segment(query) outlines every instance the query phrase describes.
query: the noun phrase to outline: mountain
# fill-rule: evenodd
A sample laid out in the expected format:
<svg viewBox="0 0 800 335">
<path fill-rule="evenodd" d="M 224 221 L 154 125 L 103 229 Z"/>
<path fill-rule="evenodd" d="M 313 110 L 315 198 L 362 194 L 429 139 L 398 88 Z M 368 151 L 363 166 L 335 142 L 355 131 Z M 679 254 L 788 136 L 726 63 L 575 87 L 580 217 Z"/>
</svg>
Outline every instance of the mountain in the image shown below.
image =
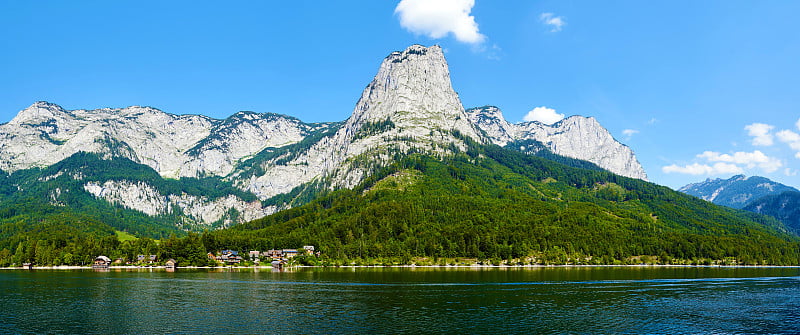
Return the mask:
<svg viewBox="0 0 800 335">
<path fill-rule="evenodd" d="M 0 126 L 0 167 L 17 177 L 4 180 L 20 190 L 10 201 L 26 196 L 36 196 L 16 184 L 29 177 L 40 174 L 34 178 L 41 181 L 57 179 L 63 184 L 80 181 L 80 185 L 52 185 L 52 203 L 59 204 L 59 198 L 70 192 L 91 194 L 98 199 L 152 216 L 170 216 L 178 207 L 183 215 L 182 219 L 173 218 L 171 226 L 200 225 L 218 227 L 262 217 L 275 211 L 275 206 L 264 205 L 248 192 L 231 193 L 212 199 L 206 196 L 188 194 L 184 192 L 162 192 L 153 184 L 172 179 L 184 180 L 185 184 L 194 184 L 188 180 L 215 178 L 225 184 L 231 184 L 220 177 L 227 175 L 241 162 L 267 148 L 282 147 L 337 126 L 336 123 L 307 124 L 286 115 L 240 112 L 222 121 L 196 115 L 172 115 L 153 108 L 135 106 L 122 109 L 78 110 L 68 111 L 52 103 L 37 102 L 19 113 L 13 120 Z M 98 165 L 103 160 L 124 161 L 123 165 L 143 165 L 153 170 L 156 177 L 143 180 L 134 178 L 140 174 L 115 174 L 113 178 L 85 180 L 83 171 L 57 170 L 59 166 L 70 166 L 69 160 L 77 155 L 79 161 L 85 152 L 96 154 Z"/>
<path fill-rule="evenodd" d="M 134 106 L 120 109 L 68 110 L 52 103 L 38 102 L 23 110 L 10 122 L 0 125 L 0 170 L 13 174 L 44 179 L 66 176 L 77 182 L 71 190 L 54 184 L 48 192 L 62 195 L 69 191 L 87 193 L 101 201 L 164 219 L 180 211 L 182 217 L 174 226 L 217 227 L 243 222 L 310 201 L 320 193 L 341 188 L 352 188 L 378 170 L 400 157 L 413 153 L 424 153 L 442 157 L 467 150 L 466 138 L 475 143 L 497 143 L 574 166 L 608 170 L 622 175 L 645 179 L 645 174 L 630 149 L 616 141 L 594 118 L 571 117 L 551 126 L 533 122 L 514 125 L 506 123 L 498 108 L 489 107 L 465 110 L 452 87 L 448 66 L 441 48 L 413 45 L 403 51 L 393 52 L 383 60 L 373 80 L 366 86 L 350 117 L 343 122 L 305 123 L 290 116 L 268 113 L 240 112 L 222 120 L 199 115 L 174 115 L 149 107 Z M 197 180 L 212 180 L 224 189 L 239 189 L 240 193 L 211 198 L 185 193 L 191 186 L 166 189 L 154 185 L 170 183 L 154 179 L 140 180 L 119 174 L 113 178 L 81 180 L 80 175 L 69 171 L 51 171 L 54 166 L 82 153 L 92 153 L 102 160 L 116 160 L 120 166 L 141 165 L 151 168 L 162 179 L 195 184 Z M 6 182 L 17 183 L 21 178 L 10 178 Z"/>
<path fill-rule="evenodd" d="M 209 250 L 231 247 L 246 250 L 261 250 L 297 245 L 313 245 L 325 255 L 322 260 L 328 264 L 392 264 L 458 262 L 459 258 L 472 258 L 497 264 L 504 260 L 518 264 L 636 264 L 656 261 L 663 264 L 723 264 L 798 264 L 798 238 L 788 233 L 781 223 L 765 216 L 720 206 L 647 182 L 602 171 L 575 168 L 546 159 L 493 145 L 473 144 L 467 151 L 446 158 L 419 154 L 408 155 L 376 173 L 353 189 L 342 189 L 322 196 L 305 205 L 286 210 L 252 222 L 206 233 L 202 239 Z"/>
<path fill-rule="evenodd" d="M 795 188 L 775 182 L 765 177 L 737 175 L 727 179 L 707 179 L 706 181 L 687 185 L 679 189 L 680 192 L 686 193 L 720 205 L 740 209 L 773 217 L 785 224 L 791 231 L 800 234 L 800 192 Z"/>
<path fill-rule="evenodd" d="M 592 118 L 571 117 L 553 125 L 537 123 L 508 124 L 497 107 L 465 110 L 451 83 L 442 48 L 415 45 L 385 57 L 374 79 L 366 86 L 351 116 L 343 122 L 308 124 L 284 115 L 240 112 L 223 121 L 195 115 L 175 116 L 149 107 L 68 111 L 50 103 L 36 103 L 0 129 L 0 264 L 34 261 L 41 264 L 75 264 L 101 253 L 118 258 L 143 253 L 205 263 L 207 251 L 285 248 L 315 245 L 332 258 L 395 257 L 462 257 L 520 259 L 546 264 L 572 262 L 600 264 L 637 262 L 643 256 L 682 263 L 736 260 L 748 264 L 798 264 L 798 238 L 773 218 L 719 206 L 648 182 L 631 150 L 618 142 Z M 150 239 L 121 242 L 115 237 L 120 231 L 162 240 L 159 245 Z M 201 236 L 190 231 L 206 231 Z"/>
<path fill-rule="evenodd" d="M 790 229 L 800 235 L 800 192 L 796 191 L 785 191 L 781 193 L 763 196 L 748 203 L 743 209 L 749 211 L 774 217 L 782 222 Z"/>
<path fill-rule="evenodd" d="M 701 198 L 719 205 L 740 209 L 746 206 L 752 201 L 768 195 L 776 195 L 788 191 L 799 192 L 795 188 L 778 183 L 764 177 L 755 176 L 749 177 L 742 175 L 737 175 L 727 179 L 708 179 L 702 182 L 689 184 L 678 189 L 678 191 Z"/>
<path fill-rule="evenodd" d="M 247 168 L 235 171 L 232 177 L 240 188 L 248 190 L 263 197 L 271 197 L 311 183 L 323 184 L 323 188 L 351 188 L 396 156 L 414 152 L 425 152 L 441 155 L 447 155 L 464 148 L 462 137 L 468 137 L 480 142 L 482 138 L 474 125 L 470 123 L 458 97 L 451 85 L 449 71 L 442 51 L 439 46 L 426 47 L 414 45 L 402 52 L 394 52 L 384 59 L 377 74 L 364 90 L 351 116 L 338 129 L 318 138 L 312 138 L 303 145 L 256 158 Z M 250 173 L 254 165 L 257 173 Z"/>
<path fill-rule="evenodd" d="M 547 148 L 555 154 L 591 162 L 602 168 L 620 175 L 638 179 L 647 180 L 646 174 L 631 149 L 615 140 L 611 134 L 592 117 L 572 116 L 550 125 L 536 121 L 513 124 L 506 121 L 499 108 L 492 106 L 485 106 L 466 110 L 471 121 L 479 127 L 494 144 L 508 147 L 525 152 L 538 151 L 542 147 Z M 532 142 L 540 145 L 531 146 Z"/>
<path fill-rule="evenodd" d="M 197 230 L 222 227 L 259 218 L 274 212 L 274 207 L 263 205 L 256 196 L 238 189 L 218 177 L 164 179 L 154 170 L 148 166 L 134 162 L 129 159 L 117 157 L 105 159 L 94 153 L 79 152 L 51 166 L 17 171 L 0 179 L 0 208 L 8 209 L 34 204 L 41 207 L 54 207 L 97 216 L 100 220 L 119 230 L 154 237 L 165 236 L 180 229 Z M 24 214 L 26 210 L 15 210 L 14 214 Z"/>
<path fill-rule="evenodd" d="M 67 111 L 57 105 L 45 102 L 37 102 L 22 111 L 11 121 L 0 126 L 0 169 L 9 172 L 35 167 L 50 166 L 78 152 L 91 152 L 111 156 L 125 157 L 151 167 L 164 177 L 169 178 L 211 176 L 224 176 L 232 171 L 236 163 L 268 147 L 279 147 L 298 142 L 309 135 L 327 128 L 332 124 L 306 124 L 294 118 L 283 115 L 240 112 L 224 120 L 218 120 L 199 115 L 175 115 L 166 113 L 154 108 L 134 106 L 121 109 L 75 110 Z"/>
</svg>

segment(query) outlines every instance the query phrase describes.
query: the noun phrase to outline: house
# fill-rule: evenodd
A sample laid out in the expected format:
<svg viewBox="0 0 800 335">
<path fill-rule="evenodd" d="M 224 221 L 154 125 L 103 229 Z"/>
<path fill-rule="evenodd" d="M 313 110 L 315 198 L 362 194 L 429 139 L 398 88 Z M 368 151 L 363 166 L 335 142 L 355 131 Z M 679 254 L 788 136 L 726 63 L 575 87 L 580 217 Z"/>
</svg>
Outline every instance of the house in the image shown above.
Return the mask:
<svg viewBox="0 0 800 335">
<path fill-rule="evenodd" d="M 165 268 L 170 269 L 175 269 L 177 265 L 177 262 L 173 259 L 168 259 L 165 263 Z"/>
<path fill-rule="evenodd" d="M 101 256 L 96 257 L 93 263 L 92 268 L 98 268 L 102 269 L 105 268 L 109 268 L 110 265 L 112 261 L 109 257 L 101 255 Z"/>
<path fill-rule="evenodd" d="M 258 263 L 260 262 L 260 251 L 249 251 L 249 257 L 253 262 Z"/>
<path fill-rule="evenodd" d="M 315 250 L 315 247 L 313 246 L 304 246 L 303 249 L 304 249 L 306 254 L 311 255 L 313 255 Z"/>
<path fill-rule="evenodd" d="M 220 255 L 215 259 L 217 260 L 224 263 L 229 264 L 237 264 L 241 262 L 243 260 L 241 256 L 238 255 L 238 251 L 228 250 L 224 250 L 220 252 Z"/>
<path fill-rule="evenodd" d="M 285 258 L 292 258 L 298 255 L 298 250 L 296 249 L 283 249 L 282 251 L 284 259 Z"/>
<path fill-rule="evenodd" d="M 283 257 L 283 253 L 282 250 L 270 249 L 272 250 L 269 250 L 264 254 L 268 257 L 274 259 L 280 259 Z"/>
<path fill-rule="evenodd" d="M 157 260 L 157 255 L 143 255 L 139 254 L 141 255 L 137 255 L 137 263 L 147 263 L 151 264 L 156 262 Z"/>
</svg>

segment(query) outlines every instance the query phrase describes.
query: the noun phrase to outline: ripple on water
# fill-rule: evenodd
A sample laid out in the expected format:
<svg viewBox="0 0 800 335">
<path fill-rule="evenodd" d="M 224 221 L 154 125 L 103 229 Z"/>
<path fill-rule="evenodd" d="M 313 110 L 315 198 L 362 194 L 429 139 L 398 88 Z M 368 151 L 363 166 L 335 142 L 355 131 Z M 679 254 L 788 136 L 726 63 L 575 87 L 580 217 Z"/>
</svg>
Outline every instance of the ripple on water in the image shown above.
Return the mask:
<svg viewBox="0 0 800 335">
<path fill-rule="evenodd" d="M 600 273 L 574 271 L 484 272 L 413 272 L 400 269 L 379 272 L 217 273 L 192 272 L 160 273 L 41 273 L 34 275 L 0 273 L 2 308 L 0 312 L 0 333 L 342 333 L 486 333 L 509 332 L 562 333 L 800 333 L 800 276 L 767 275 L 739 277 L 729 276 L 696 277 L 694 270 L 683 279 L 679 270 L 670 269 L 659 279 L 659 272 L 623 272 L 618 276 L 608 269 Z M 712 272 L 725 275 L 730 272 Z"/>
</svg>

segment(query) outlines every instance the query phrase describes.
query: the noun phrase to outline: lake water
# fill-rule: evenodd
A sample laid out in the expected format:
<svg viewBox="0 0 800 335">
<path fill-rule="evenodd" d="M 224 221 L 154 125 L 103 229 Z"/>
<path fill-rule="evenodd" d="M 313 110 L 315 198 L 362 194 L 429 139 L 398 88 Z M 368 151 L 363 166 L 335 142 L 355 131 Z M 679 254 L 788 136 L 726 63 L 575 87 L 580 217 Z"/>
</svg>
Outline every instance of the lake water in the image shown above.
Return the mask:
<svg viewBox="0 0 800 335">
<path fill-rule="evenodd" d="M 471 269 L 412 268 L 300 269 L 283 272 L 250 269 L 226 271 L 212 270 L 147 270 L 96 272 L 89 270 L 0 270 L 0 333 L 98 333 L 102 334 L 197 333 L 362 333 L 505 333 L 664 334 L 687 333 L 723 334 L 746 333 L 800 334 L 800 268 L 594 267 L 557 267 L 553 268 L 493 268 Z"/>
</svg>

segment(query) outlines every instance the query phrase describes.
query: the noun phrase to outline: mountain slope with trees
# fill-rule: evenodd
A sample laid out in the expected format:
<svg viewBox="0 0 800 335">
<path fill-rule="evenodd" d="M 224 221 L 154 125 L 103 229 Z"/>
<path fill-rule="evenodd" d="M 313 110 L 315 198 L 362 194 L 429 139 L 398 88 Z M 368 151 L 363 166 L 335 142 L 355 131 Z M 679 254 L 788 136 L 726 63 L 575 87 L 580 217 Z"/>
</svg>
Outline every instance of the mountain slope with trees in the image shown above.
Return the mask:
<svg viewBox="0 0 800 335">
<path fill-rule="evenodd" d="M 764 177 L 756 176 L 751 176 L 737 175 L 727 179 L 708 179 L 702 182 L 695 183 L 684 186 L 678 189 L 678 191 L 701 198 L 719 205 L 740 209 L 746 207 L 750 202 L 765 196 L 772 195 L 776 195 L 788 191 L 799 192 L 795 188 L 776 182 Z"/>
<path fill-rule="evenodd" d="M 708 179 L 704 182 L 694 183 L 681 187 L 678 191 L 698 197 L 716 204 L 744 210 L 769 216 L 777 219 L 785 224 L 791 231 L 800 234 L 800 191 L 793 187 L 776 182 L 764 177 L 739 175 L 726 179 Z"/>
<path fill-rule="evenodd" d="M 6 171 L 0 173 L 0 264 L 79 264 L 100 252 L 114 258 L 129 258 L 133 252 L 152 253 L 197 265 L 205 264 L 204 252 L 222 249 L 250 249 L 291 248 L 311 244 L 337 260 L 376 258 L 394 259 L 403 264 L 416 257 L 465 257 L 485 259 L 513 259 L 539 263 L 602 263 L 631 262 L 643 256 L 665 262 L 673 258 L 692 263 L 710 260 L 758 264 L 798 264 L 798 240 L 783 224 L 766 216 L 720 207 L 648 182 L 632 150 L 617 141 L 593 118 L 573 116 L 551 126 L 537 122 L 509 125 L 496 106 L 465 110 L 453 87 L 442 48 L 415 45 L 387 56 L 346 121 L 339 123 L 306 124 L 284 115 L 241 112 L 223 121 L 197 115 L 176 116 L 148 107 L 69 111 L 49 103 L 36 103 L 0 128 L 0 151 Z M 495 145 L 513 146 L 513 151 Z"/>
<path fill-rule="evenodd" d="M 474 146 L 466 153 L 442 160 L 422 155 L 412 155 L 381 171 L 353 190 L 340 190 L 301 206 L 229 229 L 210 232 L 202 237 L 207 248 L 264 249 L 312 244 L 334 259 L 392 259 L 403 264 L 416 257 L 499 259 L 514 259 L 545 264 L 583 263 L 610 264 L 646 256 L 660 261 L 734 258 L 742 264 L 798 264 L 798 238 L 788 232 L 785 226 L 771 218 L 715 205 L 654 184 L 605 172 L 579 169 L 494 146 Z"/>
<path fill-rule="evenodd" d="M 800 192 L 792 191 L 788 191 L 778 194 L 765 196 L 750 202 L 743 209 L 749 211 L 774 217 L 784 223 L 788 228 L 796 233 L 800 234 Z"/>
<path fill-rule="evenodd" d="M 138 254 L 156 254 L 161 259 L 174 258 L 184 265 L 208 265 L 205 253 L 228 249 L 247 251 L 315 245 L 323 254 L 322 259 L 300 261 L 312 264 L 376 264 L 402 264 L 419 263 L 419 259 L 439 260 L 465 258 L 498 264 L 502 261 L 535 264 L 624 264 L 648 262 L 687 264 L 756 264 L 795 265 L 800 263 L 798 251 L 800 239 L 779 222 L 769 217 L 716 205 L 642 180 L 623 177 L 604 171 L 575 168 L 546 159 L 495 146 L 484 146 L 467 140 L 468 150 L 451 156 L 439 157 L 416 153 L 402 157 L 371 175 L 355 188 L 322 192 L 307 204 L 230 228 L 178 236 L 173 234 L 158 241 L 148 238 L 121 241 L 114 233 L 121 227 L 112 226 L 106 218 L 75 211 L 70 207 L 32 202 L 25 208 L 6 207 L 0 214 L 0 266 L 30 262 L 42 265 L 85 264 L 98 254 L 130 260 Z M 25 216 L 32 212 L 40 213 L 35 220 Z"/>
</svg>

